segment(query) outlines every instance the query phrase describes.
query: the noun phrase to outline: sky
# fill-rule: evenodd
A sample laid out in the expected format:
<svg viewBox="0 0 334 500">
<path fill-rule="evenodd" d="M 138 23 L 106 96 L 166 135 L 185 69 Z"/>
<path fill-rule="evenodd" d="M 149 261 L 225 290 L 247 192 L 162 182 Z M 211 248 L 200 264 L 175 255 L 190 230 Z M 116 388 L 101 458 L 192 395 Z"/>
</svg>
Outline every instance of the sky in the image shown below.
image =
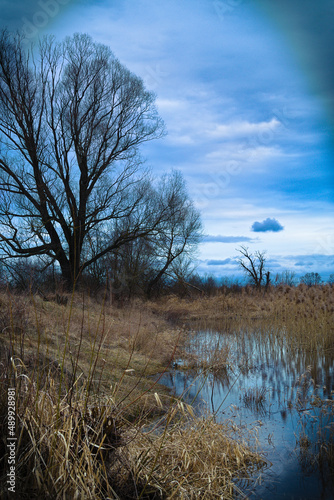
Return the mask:
<svg viewBox="0 0 334 500">
<path fill-rule="evenodd" d="M 237 262 L 240 245 L 248 247 L 250 252 L 266 252 L 268 269 L 274 274 L 289 270 L 300 276 L 308 272 L 318 272 L 325 281 L 334 270 L 334 29 L 334 6 L 331 0 L 210 0 L 63 0 L 0 0 L 2 25 L 23 33 L 29 43 L 50 32 L 60 40 L 76 32 L 90 34 L 95 41 L 108 45 L 121 62 L 144 80 L 146 87 L 156 93 L 156 104 L 168 132 L 164 138 L 146 144 L 141 151 L 156 177 L 172 169 L 179 169 L 185 178 L 190 196 L 203 216 L 203 239 L 194 262 L 198 273 L 218 276 L 237 277 L 241 272 Z"/>
</svg>

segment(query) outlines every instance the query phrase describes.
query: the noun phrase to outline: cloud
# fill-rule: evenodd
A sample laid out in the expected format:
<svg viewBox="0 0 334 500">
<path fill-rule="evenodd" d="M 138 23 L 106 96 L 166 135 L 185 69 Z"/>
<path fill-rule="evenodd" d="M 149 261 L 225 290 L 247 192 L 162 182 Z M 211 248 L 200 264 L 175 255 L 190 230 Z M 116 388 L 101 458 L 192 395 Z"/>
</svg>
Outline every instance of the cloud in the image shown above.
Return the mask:
<svg viewBox="0 0 334 500">
<path fill-rule="evenodd" d="M 225 265 L 230 264 L 232 263 L 232 259 L 228 258 L 227 259 L 221 260 L 214 260 L 216 259 L 209 260 L 207 261 L 207 265 L 210 266 L 221 266 Z"/>
<path fill-rule="evenodd" d="M 210 136 L 221 139 L 225 138 L 229 138 L 229 139 L 242 136 L 257 135 L 260 137 L 262 133 L 263 134 L 273 133 L 274 130 L 281 124 L 276 118 L 272 118 L 270 121 L 266 121 L 257 123 L 253 123 L 249 121 L 232 122 L 228 124 L 218 124 L 211 130 L 207 130 L 207 135 Z"/>
<path fill-rule="evenodd" d="M 212 235 L 205 235 L 202 241 L 205 242 L 209 242 L 228 243 L 249 242 L 255 241 L 253 239 L 248 237 L 242 236 L 232 236 Z"/>
<path fill-rule="evenodd" d="M 285 228 L 274 218 L 268 218 L 261 222 L 254 222 L 251 228 L 252 231 L 257 232 L 269 232 L 267 231 L 277 232 L 281 231 Z"/>
<path fill-rule="evenodd" d="M 315 266 L 320 269 L 334 269 L 334 255 L 316 254 L 309 254 L 307 255 L 301 255 L 289 256 L 291 262 L 294 266 L 303 267 Z"/>
<path fill-rule="evenodd" d="M 221 167 L 222 162 L 227 162 L 234 161 L 241 167 L 242 164 L 248 163 L 252 163 L 255 168 L 259 162 L 271 160 L 275 159 L 292 158 L 296 156 L 291 153 L 287 153 L 278 145 L 267 146 L 245 140 L 244 142 L 234 143 L 214 144 L 213 150 L 208 152 L 205 157 L 210 163 Z"/>
</svg>

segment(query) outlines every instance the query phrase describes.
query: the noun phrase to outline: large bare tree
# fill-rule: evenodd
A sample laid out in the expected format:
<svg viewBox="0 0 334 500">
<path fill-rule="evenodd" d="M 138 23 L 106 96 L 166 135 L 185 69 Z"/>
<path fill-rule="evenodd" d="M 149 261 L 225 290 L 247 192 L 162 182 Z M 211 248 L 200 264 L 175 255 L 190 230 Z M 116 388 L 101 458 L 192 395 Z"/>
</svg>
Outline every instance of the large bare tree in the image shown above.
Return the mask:
<svg viewBox="0 0 334 500">
<path fill-rule="evenodd" d="M 19 35 L 12 35 L 5 30 L 0 35 L 0 239 L 3 258 L 28 257 L 43 258 L 46 264 L 57 261 L 68 287 L 73 286 L 81 272 L 92 265 L 105 255 L 138 238 L 155 234 L 177 210 L 163 204 L 158 205 L 151 186 L 142 173 L 138 148 L 141 143 L 160 137 L 165 130 L 154 105 L 155 96 L 144 88 L 142 80 L 126 69 L 106 46 L 94 43 L 88 35 L 77 34 L 59 44 L 52 37 L 44 38 L 37 48 L 26 49 Z"/>
</svg>

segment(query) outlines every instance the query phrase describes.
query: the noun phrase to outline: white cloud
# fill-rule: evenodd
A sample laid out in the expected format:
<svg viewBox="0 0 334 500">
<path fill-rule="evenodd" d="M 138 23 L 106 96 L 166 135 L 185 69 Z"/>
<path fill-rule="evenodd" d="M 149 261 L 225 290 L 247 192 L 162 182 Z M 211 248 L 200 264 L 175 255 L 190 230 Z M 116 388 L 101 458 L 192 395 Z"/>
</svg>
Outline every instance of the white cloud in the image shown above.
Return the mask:
<svg viewBox="0 0 334 500">
<path fill-rule="evenodd" d="M 160 98 L 158 97 L 156 101 L 156 103 L 157 107 L 160 112 L 173 112 L 181 110 L 186 108 L 187 104 L 185 100 L 179 99 Z"/>
<path fill-rule="evenodd" d="M 214 126 L 215 127 L 206 131 L 207 136 L 215 138 L 228 139 L 238 138 L 241 136 L 243 137 L 253 135 L 251 136 L 257 135 L 260 141 L 263 134 L 269 134 L 274 132 L 281 124 L 276 118 L 272 118 L 269 122 L 265 122 L 253 123 L 249 121 L 245 121 L 235 122 L 227 124 L 218 124 Z"/>
<path fill-rule="evenodd" d="M 252 142 L 245 141 L 244 143 L 225 143 L 221 145 L 214 145 L 219 148 L 209 152 L 205 156 L 206 160 L 209 160 L 211 166 L 215 164 L 219 165 L 223 162 L 233 161 L 238 163 L 240 168 L 243 164 L 254 163 L 256 167 L 261 167 L 260 162 L 286 157 L 286 158 L 291 156 L 278 145 L 264 146 L 266 145 L 257 145 Z"/>
<path fill-rule="evenodd" d="M 234 236 L 214 235 L 205 235 L 203 239 L 204 242 L 217 243 L 233 243 L 248 242 L 252 242 L 256 240 L 249 237 L 243 236 Z"/>
</svg>

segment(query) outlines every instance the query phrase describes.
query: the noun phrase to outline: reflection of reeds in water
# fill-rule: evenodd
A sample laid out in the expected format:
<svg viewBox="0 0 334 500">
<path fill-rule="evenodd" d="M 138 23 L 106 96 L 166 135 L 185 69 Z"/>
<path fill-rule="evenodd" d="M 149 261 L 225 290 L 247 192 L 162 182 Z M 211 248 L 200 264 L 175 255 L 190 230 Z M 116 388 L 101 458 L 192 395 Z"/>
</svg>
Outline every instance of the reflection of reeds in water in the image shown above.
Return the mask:
<svg viewBox="0 0 334 500">
<path fill-rule="evenodd" d="M 334 393 L 332 390 L 331 399 L 326 399 L 318 394 L 320 388 L 315 386 L 313 381 L 310 376 L 311 366 L 306 371 L 300 378 L 298 382 L 298 388 L 295 402 L 295 406 L 298 411 L 300 416 L 299 423 L 299 433 L 297 439 L 297 444 L 298 456 L 302 469 L 307 473 L 315 471 L 319 471 L 322 477 L 329 481 L 332 489 L 334 486 L 334 401 L 333 399 Z"/>
<path fill-rule="evenodd" d="M 196 336 L 190 340 L 188 348 L 184 355 L 184 358 L 187 362 L 188 367 L 200 369 L 204 371 L 210 371 L 218 374 L 221 372 L 225 372 L 231 363 L 231 346 L 230 342 L 224 340 L 224 339 L 219 333 L 215 336 L 213 332 L 206 334 L 203 333 Z"/>
<path fill-rule="evenodd" d="M 254 386 L 253 388 L 249 388 L 245 390 L 243 395 L 240 398 L 244 404 L 246 408 L 248 408 L 259 413 L 264 413 L 264 406 L 266 399 L 267 389 L 264 387 L 259 388 Z"/>
<path fill-rule="evenodd" d="M 306 370 L 299 378 L 296 383 L 297 388 L 295 402 L 296 408 L 300 411 L 306 409 L 308 403 L 310 402 L 309 397 L 309 393 L 314 387 L 314 381 L 311 376 L 312 367 L 308 366 Z"/>
<path fill-rule="evenodd" d="M 320 401 L 315 402 L 318 406 L 302 414 L 299 424 L 300 430 L 297 440 L 298 457 L 303 470 L 308 473 L 318 470 L 330 485 L 333 490 L 334 486 L 334 402 L 331 400 Z"/>
</svg>

